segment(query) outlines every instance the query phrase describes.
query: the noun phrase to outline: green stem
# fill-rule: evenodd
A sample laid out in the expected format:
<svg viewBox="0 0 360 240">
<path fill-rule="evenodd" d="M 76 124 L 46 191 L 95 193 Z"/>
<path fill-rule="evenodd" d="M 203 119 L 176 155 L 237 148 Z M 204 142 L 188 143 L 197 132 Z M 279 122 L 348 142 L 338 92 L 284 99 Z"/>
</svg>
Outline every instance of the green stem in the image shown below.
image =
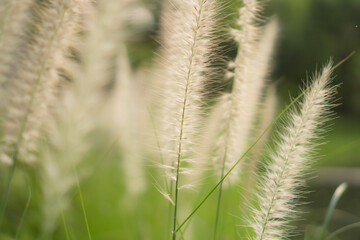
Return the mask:
<svg viewBox="0 0 360 240">
<path fill-rule="evenodd" d="M 69 232 L 68 231 L 66 222 L 65 217 L 63 212 L 62 211 L 61 215 L 64 228 L 66 236 L 66 239 L 69 240 L 70 240 Z"/>
<path fill-rule="evenodd" d="M 319 235 L 318 240 L 323 240 L 325 235 L 325 231 L 331 219 L 332 214 L 338 202 L 346 190 L 348 186 L 347 183 L 341 183 L 336 189 L 332 197 L 325 217 L 323 223 L 320 234 Z"/>
<path fill-rule="evenodd" d="M 17 161 L 13 161 L 13 163 L 11 166 L 9 174 L 7 180 L 7 182 L 3 191 L 2 198 L 1 197 L 0 212 L 0 232 L 1 234 L 1 229 L 4 215 L 7 204 L 8 197 L 9 193 L 10 187 L 15 170 Z"/>
<path fill-rule="evenodd" d="M 77 186 L 79 194 L 82 210 L 86 226 L 88 236 L 89 240 L 93 239 L 92 238 L 91 235 L 88 221 L 86 212 L 85 207 L 85 206 L 82 193 L 80 185 L 80 183 L 77 172 L 75 169 L 76 180 L 77 182 Z"/>
<path fill-rule="evenodd" d="M 177 229 L 176 231 L 177 215 L 178 203 L 179 177 L 181 160 L 182 146 L 182 141 L 183 129 L 185 117 L 185 113 L 187 100 L 190 81 L 191 74 L 193 63 L 193 61 L 198 34 L 198 31 L 200 27 L 201 17 L 203 6 L 206 1 L 202 1 L 200 4 L 198 11 L 198 15 L 196 17 L 196 28 L 195 26 L 193 40 L 190 51 L 189 66 L 187 74 L 185 79 L 186 81 L 186 87 L 184 95 L 184 100 L 182 110 L 180 129 L 179 141 L 177 161 L 176 171 L 175 190 L 174 211 L 173 220 L 173 224 L 172 239 L 174 240 L 176 239 L 176 235 Z"/>
<path fill-rule="evenodd" d="M 351 229 L 360 227 L 360 222 L 355 222 L 357 223 L 350 224 L 339 229 L 329 235 L 325 240 L 329 240 L 342 233 L 343 232 L 347 231 Z"/>
<path fill-rule="evenodd" d="M 25 208 L 21 217 L 16 233 L 15 239 L 19 239 L 22 227 L 27 213 L 31 202 L 32 196 L 31 188 L 29 184 L 29 190 L 28 199 L 26 203 Z"/>
<path fill-rule="evenodd" d="M 221 203 L 222 193 L 222 182 L 219 187 L 219 191 L 217 205 L 216 216 L 215 220 L 214 233 L 214 237 L 213 235 L 214 240 L 216 240 L 217 230 L 219 218 L 220 212 Z M 226 150 L 223 159 L 221 175 L 220 179 L 222 179 L 224 175 L 225 167 L 225 158 Z"/>
</svg>

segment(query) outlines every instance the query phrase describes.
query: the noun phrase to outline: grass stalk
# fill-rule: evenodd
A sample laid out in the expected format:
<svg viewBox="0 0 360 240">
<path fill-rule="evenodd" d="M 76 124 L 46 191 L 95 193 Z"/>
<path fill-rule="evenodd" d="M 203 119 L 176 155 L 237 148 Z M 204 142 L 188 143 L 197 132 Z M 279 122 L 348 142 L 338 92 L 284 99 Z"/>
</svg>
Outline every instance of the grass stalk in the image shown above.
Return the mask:
<svg viewBox="0 0 360 240">
<path fill-rule="evenodd" d="M 86 226 L 88 238 L 90 240 L 92 239 L 89 225 L 86 212 L 85 206 L 81 189 L 80 184 L 79 178 L 77 172 L 75 168 L 76 182 L 77 186 L 80 200 L 81 205 L 84 218 L 84 219 Z"/>
<path fill-rule="evenodd" d="M 17 229 L 15 238 L 16 240 L 19 239 L 21 233 L 22 227 L 30 205 L 32 197 L 32 194 L 30 184 L 29 187 L 29 192 L 27 201 L 22 215 L 18 226 Z"/>
<path fill-rule="evenodd" d="M 332 233 L 327 237 L 326 236 L 325 240 L 330 240 L 337 236 L 338 235 L 346 231 L 356 228 L 360 227 L 360 222 L 355 222 L 357 223 L 353 223 L 345 226 L 339 229 Z"/>
<path fill-rule="evenodd" d="M 62 221 L 64 228 L 66 236 L 66 239 L 69 240 L 70 240 L 69 232 L 68 231 L 66 222 L 65 217 L 63 212 L 61 213 Z"/>
<path fill-rule="evenodd" d="M 190 51 L 189 64 L 188 71 L 185 79 L 186 81 L 186 85 L 182 110 L 179 139 L 178 151 L 177 160 L 176 173 L 175 188 L 174 207 L 173 222 L 172 239 L 174 240 L 176 239 L 176 235 L 177 229 L 176 231 L 177 216 L 178 206 L 179 184 L 180 166 L 181 162 L 182 144 L 183 131 L 185 116 L 186 107 L 189 87 L 190 83 L 193 63 L 193 60 L 195 56 L 195 48 L 197 41 L 198 36 L 198 32 L 200 28 L 201 17 L 203 6 L 206 1 L 202 1 L 198 10 L 196 18 L 196 26 L 194 29 L 194 33 L 193 40 Z"/>
<path fill-rule="evenodd" d="M 177 218 L 178 200 L 179 180 L 180 167 L 181 159 L 181 149 L 182 145 L 181 143 L 182 139 L 183 127 L 185 113 L 188 87 L 188 82 L 186 88 L 185 93 L 185 97 L 184 102 L 182 115 L 181 126 L 179 141 L 179 145 L 177 161 L 176 175 L 175 188 L 175 196 L 174 205 L 173 224 L 172 239 L 175 240 L 176 238 L 176 233 L 175 229 L 176 229 Z"/>
<path fill-rule="evenodd" d="M 5 216 L 5 212 L 7 204 L 7 203 L 10 187 L 15 170 L 17 161 L 13 161 L 13 164 L 11 165 L 10 170 L 5 187 L 3 191 L 0 206 L 0 232 L 1 234 L 1 230 L 4 214 Z"/>
<path fill-rule="evenodd" d="M 344 182 L 337 187 L 332 197 L 322 225 L 321 231 L 319 235 L 318 240 L 323 240 L 325 235 L 325 232 L 329 223 L 331 219 L 332 214 L 338 202 L 343 195 L 347 189 L 348 187 L 347 183 Z"/>
<path fill-rule="evenodd" d="M 219 190 L 217 203 L 217 207 L 215 220 L 214 231 L 213 239 L 216 240 L 217 231 L 219 219 L 220 213 L 221 204 L 222 192 L 222 182 L 219 187 Z M 227 148 L 226 147 L 225 151 L 222 164 L 221 176 L 220 179 L 222 179 L 224 175 L 225 169 L 225 164 Z"/>
</svg>

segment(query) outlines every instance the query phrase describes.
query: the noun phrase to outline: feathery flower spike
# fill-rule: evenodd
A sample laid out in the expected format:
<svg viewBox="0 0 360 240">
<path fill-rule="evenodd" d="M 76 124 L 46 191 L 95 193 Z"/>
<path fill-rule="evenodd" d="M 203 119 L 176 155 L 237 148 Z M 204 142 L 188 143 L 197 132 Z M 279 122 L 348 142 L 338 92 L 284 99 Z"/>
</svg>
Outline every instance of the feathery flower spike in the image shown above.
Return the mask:
<svg viewBox="0 0 360 240">
<path fill-rule="evenodd" d="M 249 224 L 255 233 L 255 236 L 251 239 L 262 240 L 287 239 L 291 228 L 289 221 L 295 218 L 297 214 L 294 203 L 299 197 L 301 193 L 301 189 L 305 184 L 305 177 L 313 158 L 312 154 L 317 144 L 316 140 L 320 138 L 323 131 L 322 127 L 328 118 L 335 87 L 330 86 L 332 68 L 330 63 L 323 68 L 322 74 L 316 74 L 310 89 L 304 94 L 302 102 L 298 104 L 298 110 L 294 110 L 289 114 L 289 118 L 284 125 L 277 142 L 277 150 L 270 155 L 271 163 L 266 166 L 266 172 L 260 181 L 257 197 L 260 207 L 253 209 L 253 217 L 249 220 Z"/>
<path fill-rule="evenodd" d="M 201 113 L 201 104 L 202 90 L 204 85 L 207 80 L 204 74 L 209 68 L 209 60 L 211 59 L 212 51 L 215 47 L 215 31 L 217 15 L 217 3 L 213 0 L 187 0 L 185 1 L 173 1 L 171 6 L 169 5 L 167 16 L 172 26 L 165 26 L 164 33 L 167 37 L 167 41 L 163 43 L 165 73 L 164 78 L 165 85 L 164 90 L 162 121 L 160 132 L 160 141 L 166 163 L 169 167 L 167 173 L 171 181 L 177 182 L 179 174 L 184 174 L 189 173 L 185 165 L 193 164 L 189 157 L 192 153 L 193 147 L 196 142 L 195 136 L 199 132 Z M 179 170 L 177 174 L 177 166 Z"/>
<path fill-rule="evenodd" d="M 223 149 L 224 155 L 220 156 L 222 164 L 225 164 L 225 172 L 229 169 L 245 151 L 255 119 L 255 115 L 270 67 L 270 62 L 278 30 L 277 21 L 273 19 L 264 28 L 260 28 L 256 22 L 260 9 L 259 2 L 255 0 L 249 0 L 244 2 L 244 7 L 240 9 L 240 18 L 238 23 L 241 27 L 241 31 L 235 31 L 234 36 L 239 45 L 238 53 L 235 61 L 234 78 L 233 88 L 229 106 L 229 115 L 228 125 L 225 132 L 226 140 L 223 144 Z M 235 182 L 239 177 L 240 166 L 229 176 Z"/>
<path fill-rule="evenodd" d="M 79 6 L 82 0 L 55 0 L 57 1 L 40 2 L 33 6 L 36 17 L 34 21 L 34 30 L 30 37 L 29 43 L 25 47 L 21 56 L 19 62 L 14 62 L 14 74 L 5 86 L 6 94 L 4 97 L 5 104 L 4 135 L 1 141 L 1 161 L 11 164 L 17 159 L 27 162 L 32 162 L 36 159 L 34 155 L 37 149 L 36 142 L 40 134 L 42 128 L 50 117 L 50 107 L 55 103 L 56 89 L 60 78 L 58 74 L 58 70 L 66 60 L 65 59 L 74 38 L 77 29 Z"/>
<path fill-rule="evenodd" d="M 164 42 L 164 48 L 165 52 L 164 56 L 166 65 L 165 70 L 165 83 L 164 112 L 163 117 L 164 122 L 161 133 L 162 138 L 161 142 L 164 149 L 164 155 L 166 162 L 173 170 L 168 172 L 171 181 L 175 181 L 174 194 L 174 199 L 175 205 L 174 210 L 173 239 L 175 239 L 175 232 L 178 203 L 178 192 L 182 183 L 180 183 L 180 175 L 190 173 L 184 166 L 191 163 L 190 156 L 192 152 L 192 148 L 195 141 L 194 137 L 198 131 L 199 125 L 198 121 L 201 114 L 201 91 L 206 81 L 204 74 L 208 68 L 211 57 L 212 47 L 215 47 L 214 42 L 214 33 L 216 29 L 217 3 L 213 0 L 192 0 L 178 1 L 172 1 L 172 8 L 167 16 L 172 18 L 170 20 L 173 26 L 164 28 L 169 41 Z"/>
</svg>

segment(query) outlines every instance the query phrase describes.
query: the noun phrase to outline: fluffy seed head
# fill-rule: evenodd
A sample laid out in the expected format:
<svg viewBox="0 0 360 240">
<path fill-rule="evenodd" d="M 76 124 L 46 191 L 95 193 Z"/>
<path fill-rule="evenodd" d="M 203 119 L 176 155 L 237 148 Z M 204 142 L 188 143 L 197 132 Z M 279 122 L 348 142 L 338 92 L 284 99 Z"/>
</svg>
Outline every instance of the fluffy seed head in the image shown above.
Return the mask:
<svg viewBox="0 0 360 240">
<path fill-rule="evenodd" d="M 185 1 L 173 1 L 169 7 L 167 16 L 171 25 L 164 26 L 164 31 L 167 41 L 163 42 L 164 54 L 164 88 L 162 122 L 160 132 L 162 148 L 164 149 L 164 155 L 169 171 L 167 171 L 170 179 L 175 179 L 174 170 L 177 166 L 178 155 L 181 159 L 181 174 L 189 174 L 190 170 L 182 167 L 191 164 L 189 156 L 192 154 L 194 144 L 196 143 L 195 135 L 199 132 L 201 113 L 201 100 L 203 87 L 207 79 L 204 73 L 208 70 L 211 57 L 212 51 L 215 46 L 214 41 L 216 26 L 217 5 L 215 0 L 187 0 Z"/>
<path fill-rule="evenodd" d="M 270 21 L 265 27 L 261 28 L 257 22 L 258 13 L 260 6 L 257 0 L 244 1 L 244 5 L 240 10 L 240 17 L 238 23 L 241 27 L 240 31 L 234 30 L 234 36 L 239 46 L 237 56 L 233 65 L 234 70 L 230 75 L 233 79 L 233 86 L 231 96 L 228 100 L 227 109 L 223 110 L 228 119 L 223 122 L 227 124 L 222 133 L 224 141 L 218 141 L 218 149 L 222 149 L 223 154 L 218 155 L 218 163 L 225 164 L 225 172 L 230 169 L 239 158 L 240 158 L 247 148 L 251 131 L 254 126 L 255 118 L 255 113 L 258 106 L 269 70 L 273 49 L 277 34 L 277 22 L 274 20 Z M 241 168 L 238 167 L 231 173 L 230 178 L 234 181 L 238 181 Z"/>
<path fill-rule="evenodd" d="M 304 94 L 302 102 L 298 106 L 298 110 L 294 110 L 290 113 L 286 124 L 282 128 L 284 129 L 279 134 L 279 139 L 277 142 L 277 151 L 270 155 L 271 162 L 266 167 L 266 173 L 261 179 L 259 186 L 258 200 L 259 208 L 254 208 L 253 213 L 253 218 L 248 222 L 255 233 L 254 239 L 260 240 L 285 239 L 289 236 L 291 228 L 289 221 L 293 219 L 298 215 L 295 208 L 297 200 L 301 193 L 301 188 L 304 187 L 306 173 L 313 158 L 312 154 L 316 145 L 316 141 L 320 136 L 322 132 L 321 128 L 326 121 L 329 115 L 330 102 L 333 97 L 334 87 L 329 86 L 331 79 L 331 73 L 332 69 L 331 64 L 327 64 L 323 69 L 321 74 L 316 74 L 313 82 L 308 91 Z"/>
<path fill-rule="evenodd" d="M 55 102 L 56 90 L 60 78 L 58 72 L 58 70 L 66 60 L 67 55 L 77 30 L 79 6 L 82 0 L 67 0 L 65 1 L 55 1 L 38 3 L 33 7 L 34 19 L 33 23 L 34 31 L 29 36 L 29 40 L 27 44 L 23 46 L 23 52 L 20 59 L 12 62 L 14 73 L 10 76 L 5 86 L 6 91 L 5 102 L 4 136 L 2 140 L 1 152 L 9 158 L 17 158 L 23 161 L 31 162 L 34 161 L 36 150 L 36 142 L 40 134 L 41 129 L 49 118 L 50 108 Z"/>
</svg>

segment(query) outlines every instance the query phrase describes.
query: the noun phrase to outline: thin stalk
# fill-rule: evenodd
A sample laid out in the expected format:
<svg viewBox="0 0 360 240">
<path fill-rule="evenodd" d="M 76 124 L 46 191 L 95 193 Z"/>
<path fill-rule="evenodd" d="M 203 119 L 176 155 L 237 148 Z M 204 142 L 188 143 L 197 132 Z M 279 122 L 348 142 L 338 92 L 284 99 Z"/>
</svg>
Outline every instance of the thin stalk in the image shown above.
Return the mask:
<svg viewBox="0 0 360 240">
<path fill-rule="evenodd" d="M 222 182 L 219 187 L 219 189 L 217 205 L 216 215 L 214 229 L 214 234 L 213 236 L 214 240 L 216 240 L 217 228 L 219 219 L 221 203 L 222 193 Z M 227 147 L 226 147 L 223 159 L 222 166 L 221 175 L 220 179 L 222 179 L 224 175 L 225 167 L 225 161 L 226 157 Z"/>
<path fill-rule="evenodd" d="M 180 231 L 180 236 L 182 240 L 185 240 L 184 236 L 183 231 Z M 179 221 L 177 219 L 177 224 L 179 224 Z"/>
<path fill-rule="evenodd" d="M 337 187 L 332 197 L 322 225 L 321 231 L 319 235 L 318 240 L 323 240 L 325 235 L 325 231 L 331 219 L 332 214 L 338 202 L 343 195 L 347 189 L 348 187 L 347 183 L 344 182 Z"/>
<path fill-rule="evenodd" d="M 198 15 L 196 18 L 196 27 L 194 30 L 193 42 L 191 46 L 190 52 L 191 54 L 189 60 L 189 66 L 186 78 L 185 77 L 186 83 L 186 87 L 184 95 L 184 99 L 182 111 L 179 140 L 177 163 L 176 173 L 175 190 L 174 213 L 173 218 L 173 224 L 172 239 L 174 240 L 176 239 L 176 235 L 177 229 L 176 231 L 177 216 L 178 202 L 179 178 L 181 159 L 182 142 L 183 128 L 184 123 L 186 106 L 190 81 L 190 78 L 192 69 L 194 54 L 195 47 L 197 40 L 198 31 L 200 27 L 201 15 L 204 3 L 204 1 L 202 1 L 198 11 Z"/>
<path fill-rule="evenodd" d="M 235 101 L 235 95 L 233 92 L 231 95 L 231 106 L 229 119 L 227 123 L 227 129 L 226 136 L 225 149 L 223 157 L 221 174 L 220 179 L 220 180 L 223 178 L 225 170 L 226 160 L 227 153 L 230 135 L 230 131 L 231 121 L 233 116 L 233 112 Z M 214 240 L 216 240 L 217 228 L 219 219 L 221 204 L 222 195 L 222 191 L 223 183 L 221 182 L 219 187 L 219 191 L 218 198 L 216 214 L 214 230 Z M 233 86 L 233 90 L 234 88 L 235 90 L 237 81 L 234 81 Z"/>
<path fill-rule="evenodd" d="M 343 232 L 347 231 L 351 229 L 360 227 L 360 222 L 355 222 L 357 223 L 350 224 L 339 229 L 329 235 L 325 240 L 329 240 L 342 233 Z"/>
<path fill-rule="evenodd" d="M 80 185 L 80 183 L 76 169 L 75 168 L 75 172 L 76 178 L 78 191 L 81 204 L 83 214 L 86 226 L 88 237 L 89 240 L 93 239 L 92 238 L 91 235 L 88 221 L 86 212 L 85 207 L 85 206 L 82 193 Z"/>
<path fill-rule="evenodd" d="M 188 82 L 186 86 L 185 97 L 183 107 L 182 117 L 181 122 L 181 127 L 179 141 L 179 145 L 177 163 L 176 175 L 175 190 L 175 194 L 174 209 L 173 224 L 172 239 L 175 240 L 176 238 L 176 233 L 175 229 L 176 229 L 177 218 L 178 198 L 179 178 L 180 167 L 181 157 L 181 149 L 182 145 L 181 143 L 182 141 L 183 127 L 185 112 L 187 96 L 188 86 Z"/>
<path fill-rule="evenodd" d="M 2 198 L 1 197 L 0 212 L 0 234 L 1 232 L 1 228 L 3 219 L 5 212 L 6 207 L 9 193 L 11 183 L 15 170 L 15 166 L 17 161 L 13 161 L 13 163 L 11 166 L 9 174 L 7 180 L 7 182 L 3 191 Z"/>
<path fill-rule="evenodd" d="M 66 222 L 65 217 L 63 212 L 62 211 L 61 215 L 64 228 L 66 236 L 66 239 L 69 240 L 70 240 L 69 232 L 68 231 Z"/>
<path fill-rule="evenodd" d="M 232 214 L 232 219 L 235 238 L 236 239 L 241 239 L 241 236 L 239 234 L 237 230 L 238 229 L 237 222 L 236 224 L 234 214 Z M 231 192 L 231 200 L 235 199 L 234 198 L 233 189 L 231 187 L 231 183 L 229 183 L 229 188 Z M 234 206 L 232 200 L 230 204 L 232 209 L 231 210 L 232 213 L 235 213 L 235 211 Z"/>
<path fill-rule="evenodd" d="M 29 183 L 28 189 L 29 187 L 29 191 L 28 198 L 26 203 L 25 208 L 21 217 L 16 233 L 15 239 L 19 239 L 23 224 L 27 213 L 31 202 L 32 196 L 32 194 L 30 185 Z"/>
</svg>

